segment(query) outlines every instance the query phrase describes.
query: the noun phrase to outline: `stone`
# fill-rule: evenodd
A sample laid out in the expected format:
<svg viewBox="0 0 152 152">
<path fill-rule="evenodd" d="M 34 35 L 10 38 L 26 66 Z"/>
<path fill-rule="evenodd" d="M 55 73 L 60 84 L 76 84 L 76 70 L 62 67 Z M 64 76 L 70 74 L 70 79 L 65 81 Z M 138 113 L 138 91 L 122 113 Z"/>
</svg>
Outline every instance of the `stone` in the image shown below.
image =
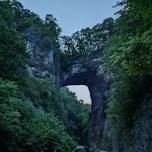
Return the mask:
<svg viewBox="0 0 152 152">
<path fill-rule="evenodd" d="M 44 42 L 45 37 L 43 38 L 40 33 L 37 32 L 34 27 L 29 27 L 31 28 L 27 28 L 22 34 L 26 42 L 27 50 L 30 56 L 29 65 L 28 63 L 27 68 L 28 70 L 30 75 L 32 74 L 37 77 L 40 78 L 55 77 L 55 64 L 58 64 L 54 62 L 54 52 L 51 47 L 51 43 L 50 46 L 46 51 L 42 50 L 42 46 L 45 45 L 45 40 Z"/>
<path fill-rule="evenodd" d="M 105 114 L 104 109 L 105 111 L 105 92 L 108 88 L 108 84 L 107 84 L 105 76 L 103 72 L 99 73 L 99 68 L 101 64 L 102 61 L 99 60 L 99 56 L 98 55 L 93 53 L 94 54 L 90 54 L 87 56 L 80 57 L 75 60 L 71 61 L 68 68 L 70 70 L 64 74 L 64 72 L 61 78 L 61 87 L 67 86 L 70 85 L 85 85 L 89 88 L 92 103 L 90 120 L 88 124 L 87 135 L 87 139 L 86 146 L 91 147 L 91 149 L 93 149 L 93 152 L 95 151 L 94 149 L 97 149 L 97 141 L 100 135 L 102 135 L 103 129 L 104 128 Z"/>
</svg>

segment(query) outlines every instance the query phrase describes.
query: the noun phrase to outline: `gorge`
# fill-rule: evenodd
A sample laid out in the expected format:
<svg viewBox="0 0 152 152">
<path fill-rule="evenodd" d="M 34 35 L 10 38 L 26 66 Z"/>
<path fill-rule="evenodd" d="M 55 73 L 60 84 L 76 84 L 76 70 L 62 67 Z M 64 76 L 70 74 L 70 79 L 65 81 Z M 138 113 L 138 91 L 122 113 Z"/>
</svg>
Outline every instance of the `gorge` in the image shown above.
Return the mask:
<svg viewBox="0 0 152 152">
<path fill-rule="evenodd" d="M 23 7 L 21 3 L 15 0 L 7 0 L 5 1 L 0 1 L 0 82 L 0 152 L 70 152 L 74 151 L 99 152 L 101 149 L 107 152 L 152 152 L 152 52 L 152 20 L 151 16 L 152 12 L 152 4 L 151 0 L 140 0 L 140 4 L 135 0 L 123 0 L 115 5 L 123 7 L 118 13 L 118 19 L 108 18 L 90 28 L 85 28 L 72 34 L 71 36 L 61 36 L 61 29 L 53 15 L 47 14 L 45 19 L 41 19 L 38 15 Z M 88 87 L 91 98 L 91 106 L 81 101 L 66 87 L 70 85 L 84 85 Z"/>
</svg>

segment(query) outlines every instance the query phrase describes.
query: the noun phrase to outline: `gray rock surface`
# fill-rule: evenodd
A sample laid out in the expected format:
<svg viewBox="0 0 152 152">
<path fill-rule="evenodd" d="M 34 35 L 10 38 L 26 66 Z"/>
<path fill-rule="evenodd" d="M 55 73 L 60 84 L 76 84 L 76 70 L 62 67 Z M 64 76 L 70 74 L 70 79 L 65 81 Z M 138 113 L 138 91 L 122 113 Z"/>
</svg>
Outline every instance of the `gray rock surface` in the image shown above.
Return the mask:
<svg viewBox="0 0 152 152">
<path fill-rule="evenodd" d="M 98 52 L 90 54 L 87 56 L 83 56 L 78 58 L 70 63 L 69 68 L 68 66 L 69 71 L 62 76 L 61 79 L 61 86 L 76 85 L 85 85 L 89 88 L 92 103 L 92 107 L 91 108 L 92 112 L 90 118 L 87 131 L 87 138 L 86 145 L 90 147 L 95 150 L 97 149 L 97 142 L 98 138 L 102 135 L 104 125 L 105 115 L 104 111 L 105 107 L 105 91 L 106 91 L 108 87 L 105 76 L 102 71 L 101 73 L 99 70 L 101 67 L 102 62 L 101 57 L 99 60 L 99 56 Z"/>
<path fill-rule="evenodd" d="M 37 77 L 41 78 L 50 77 L 55 77 L 55 72 L 54 57 L 54 53 L 51 47 L 51 45 L 50 43 L 50 47 L 45 49 L 45 40 L 46 38 L 41 36 L 41 34 L 36 31 L 34 27 L 30 27 L 23 32 L 23 36 L 26 41 L 27 47 L 27 51 L 29 52 L 30 58 L 29 62 L 28 69 L 29 72 Z"/>
</svg>

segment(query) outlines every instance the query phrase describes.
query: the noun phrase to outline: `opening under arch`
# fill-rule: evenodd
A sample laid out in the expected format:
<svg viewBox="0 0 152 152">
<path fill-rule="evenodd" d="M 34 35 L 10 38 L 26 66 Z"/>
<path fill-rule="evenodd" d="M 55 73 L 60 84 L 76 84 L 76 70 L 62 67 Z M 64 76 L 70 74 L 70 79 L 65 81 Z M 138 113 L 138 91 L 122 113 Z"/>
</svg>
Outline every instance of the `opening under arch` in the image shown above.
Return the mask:
<svg viewBox="0 0 152 152">
<path fill-rule="evenodd" d="M 66 86 L 68 87 L 70 91 L 75 93 L 78 99 L 78 100 L 82 100 L 85 102 L 83 103 L 91 104 L 91 99 L 89 90 L 87 86 L 83 85 L 69 85 L 71 86 Z"/>
</svg>

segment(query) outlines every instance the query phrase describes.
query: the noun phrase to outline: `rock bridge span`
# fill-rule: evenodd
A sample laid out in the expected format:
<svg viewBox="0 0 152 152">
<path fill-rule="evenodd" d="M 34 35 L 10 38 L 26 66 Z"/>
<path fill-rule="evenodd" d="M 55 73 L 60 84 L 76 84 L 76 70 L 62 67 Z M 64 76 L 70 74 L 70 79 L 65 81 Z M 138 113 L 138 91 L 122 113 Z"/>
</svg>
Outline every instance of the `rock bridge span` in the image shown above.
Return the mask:
<svg viewBox="0 0 152 152">
<path fill-rule="evenodd" d="M 91 115 L 88 127 L 87 133 L 87 137 L 88 141 L 87 142 L 87 146 L 96 148 L 97 140 L 100 135 L 102 135 L 104 125 L 105 115 L 104 111 L 105 107 L 105 90 L 106 92 L 108 86 L 106 81 L 105 76 L 102 70 L 102 57 L 101 52 L 95 52 L 91 53 L 87 55 L 82 56 L 72 60 L 67 66 L 67 72 L 63 72 L 61 76 L 61 87 L 72 85 L 84 85 L 88 87 L 90 94 L 92 103 L 91 110 Z"/>
</svg>

